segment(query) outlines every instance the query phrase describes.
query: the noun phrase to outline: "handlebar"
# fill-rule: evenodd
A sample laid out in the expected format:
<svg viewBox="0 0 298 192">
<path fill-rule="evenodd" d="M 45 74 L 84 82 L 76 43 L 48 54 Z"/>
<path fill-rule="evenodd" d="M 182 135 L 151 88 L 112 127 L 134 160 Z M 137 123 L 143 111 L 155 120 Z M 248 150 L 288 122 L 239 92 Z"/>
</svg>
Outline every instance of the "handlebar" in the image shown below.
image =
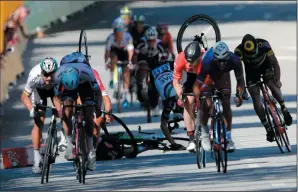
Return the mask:
<svg viewBox="0 0 298 192">
<path fill-rule="evenodd" d="M 40 103 L 36 103 L 38 102 L 34 103 L 34 108 L 37 109 L 51 109 L 52 110 L 52 114 L 55 115 L 57 115 L 57 108 L 56 110 L 55 106 L 49 106 L 43 105 Z"/>
<path fill-rule="evenodd" d="M 118 61 L 117 64 L 117 66 L 125 66 L 129 64 L 129 61 Z"/>
<path fill-rule="evenodd" d="M 63 105 L 63 109 L 65 107 L 73 107 L 79 109 L 81 109 L 89 107 L 94 107 L 97 105 L 95 104 L 78 104 L 76 105 Z"/>
</svg>

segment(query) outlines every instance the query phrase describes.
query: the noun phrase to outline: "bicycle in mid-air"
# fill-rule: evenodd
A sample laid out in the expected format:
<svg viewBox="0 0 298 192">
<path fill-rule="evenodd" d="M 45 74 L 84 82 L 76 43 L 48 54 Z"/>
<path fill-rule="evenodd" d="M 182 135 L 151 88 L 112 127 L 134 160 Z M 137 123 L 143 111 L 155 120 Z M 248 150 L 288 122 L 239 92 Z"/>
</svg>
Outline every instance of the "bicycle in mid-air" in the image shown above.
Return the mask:
<svg viewBox="0 0 298 192">
<path fill-rule="evenodd" d="M 265 111 L 267 120 L 269 124 L 270 130 L 271 128 L 274 135 L 275 140 L 281 152 L 284 153 L 286 148 L 290 153 L 291 151 L 291 147 L 289 139 L 287 133 L 287 126 L 285 123 L 284 117 L 282 113 L 278 107 L 276 105 L 277 102 L 275 98 L 273 98 L 270 94 L 267 85 L 261 80 L 256 83 L 251 85 L 247 88 L 255 86 L 257 86 L 260 88 L 262 95 L 262 102 L 264 106 Z"/>
</svg>

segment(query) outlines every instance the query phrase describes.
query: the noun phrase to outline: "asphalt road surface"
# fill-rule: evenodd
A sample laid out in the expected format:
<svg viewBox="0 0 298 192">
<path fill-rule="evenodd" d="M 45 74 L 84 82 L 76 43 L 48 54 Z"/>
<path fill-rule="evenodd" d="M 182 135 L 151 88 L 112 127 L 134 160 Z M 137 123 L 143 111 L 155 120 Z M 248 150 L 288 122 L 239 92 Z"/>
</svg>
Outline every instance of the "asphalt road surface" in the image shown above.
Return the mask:
<svg viewBox="0 0 298 192">
<path fill-rule="evenodd" d="M 130 191 L 151 190 L 192 190 L 261 191 L 270 191 L 281 190 L 296 191 L 296 104 L 297 100 L 296 87 L 296 2 L 287 3 L 259 2 L 232 3 L 228 2 L 221 3 L 215 2 L 165 2 L 135 2 L 130 4 L 135 14 L 144 14 L 149 24 L 155 24 L 163 21 L 169 23 L 171 33 L 175 41 L 179 29 L 183 22 L 192 15 L 202 13 L 209 15 L 218 21 L 223 40 L 229 45 L 232 51 L 241 42 L 241 38 L 247 33 L 266 39 L 270 42 L 280 63 L 281 71 L 282 91 L 288 107 L 293 117 L 293 125 L 289 127 L 288 133 L 292 148 L 292 153 L 281 154 L 275 143 L 269 143 L 265 141 L 265 131 L 254 112 L 251 99 L 237 109 L 233 103 L 233 130 L 232 134 L 237 150 L 228 156 L 228 172 L 225 174 L 216 172 L 215 162 L 208 155 L 206 168 L 199 170 L 196 164 L 195 155 L 187 152 L 174 152 L 148 151 L 141 154 L 135 159 L 125 159 L 110 161 L 97 162 L 97 171 L 88 172 L 85 185 L 79 184 L 75 177 L 72 164 L 63 160 L 63 153 L 59 158 L 57 164 L 53 165 L 49 184 L 41 185 L 39 175 L 32 174 L 31 167 L 6 170 L 0 170 L 1 184 L 1 190 L 58 190 L 62 191 L 73 190 L 126 190 Z M 22 78 L 11 92 L 9 101 L 5 104 L 5 116 L 0 119 L 1 131 L 1 148 L 22 146 L 30 144 L 32 121 L 29 117 L 29 113 L 23 106 L 20 100 L 20 95 L 24 87 L 29 70 L 45 56 L 52 56 L 60 60 L 65 54 L 77 50 L 79 31 L 83 28 L 87 30 L 89 49 L 92 56 L 92 66 L 98 70 L 107 89 L 110 77 L 104 67 L 104 42 L 111 30 L 111 21 L 118 15 L 116 3 L 110 5 L 100 6 L 91 9 L 80 17 L 52 30 L 51 34 L 44 38 L 30 41 L 23 59 L 26 66 L 26 77 Z M 154 118 L 152 124 L 146 124 L 146 113 L 139 109 L 139 103 L 135 102 L 133 107 L 126 109 L 121 114 L 117 114 L 128 126 L 132 131 L 136 132 L 139 125 L 146 131 L 153 131 L 160 134 L 159 126 L 160 118 Z M 187 29 L 185 36 L 185 42 L 190 40 L 194 33 L 203 31 L 211 36 L 214 32 L 206 26 L 199 25 Z M 234 96 L 235 79 L 232 71 L 232 90 Z M 185 130 L 181 129 L 177 131 L 180 136 L 186 137 Z M 110 97 L 114 91 L 109 90 Z M 184 127 L 183 121 L 180 126 Z"/>
</svg>

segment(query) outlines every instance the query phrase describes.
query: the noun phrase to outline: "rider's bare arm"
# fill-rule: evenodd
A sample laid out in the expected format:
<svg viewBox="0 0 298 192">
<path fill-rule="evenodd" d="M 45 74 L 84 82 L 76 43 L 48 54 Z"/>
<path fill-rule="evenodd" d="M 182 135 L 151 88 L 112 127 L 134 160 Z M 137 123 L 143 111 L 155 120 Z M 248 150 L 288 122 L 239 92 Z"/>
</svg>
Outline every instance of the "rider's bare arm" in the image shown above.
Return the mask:
<svg viewBox="0 0 298 192">
<path fill-rule="evenodd" d="M 28 94 L 25 90 L 22 92 L 21 99 L 22 102 L 29 111 L 33 108 L 33 106 L 29 97 L 31 96 L 29 95 Z"/>
<path fill-rule="evenodd" d="M 134 53 L 133 39 L 132 39 L 131 35 L 127 35 L 129 36 L 128 46 L 127 44 L 126 48 L 128 52 L 128 60 L 131 61 Z"/>
<path fill-rule="evenodd" d="M 172 37 L 170 33 L 168 32 L 167 31 L 167 36 L 169 44 L 169 49 L 171 53 L 174 53 L 174 50 Z"/>
<path fill-rule="evenodd" d="M 110 52 L 112 44 L 111 42 L 113 41 L 110 40 L 111 36 L 110 34 L 106 40 L 105 47 L 105 64 L 107 62 L 110 57 Z"/>
</svg>

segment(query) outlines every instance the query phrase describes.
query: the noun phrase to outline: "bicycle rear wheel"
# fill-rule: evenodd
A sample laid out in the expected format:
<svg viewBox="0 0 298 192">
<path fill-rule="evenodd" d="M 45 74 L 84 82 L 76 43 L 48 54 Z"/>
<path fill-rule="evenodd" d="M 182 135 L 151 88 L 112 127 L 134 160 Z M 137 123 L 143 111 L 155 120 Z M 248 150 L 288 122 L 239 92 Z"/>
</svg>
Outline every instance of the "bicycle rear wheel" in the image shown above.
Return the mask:
<svg viewBox="0 0 298 192">
<path fill-rule="evenodd" d="M 51 160 L 52 147 L 53 137 L 52 125 L 50 125 L 48 132 L 48 134 L 46 144 L 46 148 L 45 150 L 43 162 L 42 169 L 41 184 L 45 183 L 44 182 L 44 178 L 46 178 L 46 182 L 48 182 L 50 168 Z"/>
<path fill-rule="evenodd" d="M 272 112 L 271 108 L 266 104 L 265 105 L 265 111 L 269 125 L 272 130 L 274 137 L 279 149 L 280 149 L 281 153 L 283 153 L 285 152 L 284 147 L 284 142 L 281 135 L 279 127 L 277 126 L 279 123 L 280 122 L 276 122 L 276 118 L 274 118 L 274 114 L 277 117 L 275 112 Z"/>
<path fill-rule="evenodd" d="M 199 15 L 194 15 L 185 21 L 179 30 L 177 38 L 177 50 L 179 54 L 183 49 L 182 46 L 182 41 L 183 35 L 187 27 L 191 25 L 194 22 L 198 20 L 204 21 L 211 25 L 215 32 L 216 38 L 216 42 L 220 41 L 221 39 L 221 35 L 220 30 L 218 26 L 216 21 L 214 19 L 207 15 L 203 14 L 197 14 Z"/>
</svg>

